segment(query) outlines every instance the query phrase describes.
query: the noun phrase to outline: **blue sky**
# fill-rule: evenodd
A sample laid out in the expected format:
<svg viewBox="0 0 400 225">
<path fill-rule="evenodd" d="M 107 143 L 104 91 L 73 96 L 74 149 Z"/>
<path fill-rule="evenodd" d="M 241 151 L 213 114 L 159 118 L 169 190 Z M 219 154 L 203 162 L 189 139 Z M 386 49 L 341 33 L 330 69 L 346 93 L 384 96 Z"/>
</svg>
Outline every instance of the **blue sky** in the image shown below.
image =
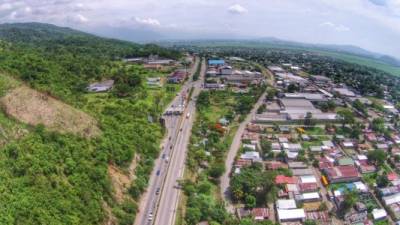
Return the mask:
<svg viewBox="0 0 400 225">
<path fill-rule="evenodd" d="M 72 0 L 0 0 L 0 17 L 3 22 L 21 22 L 34 21 L 51 23 L 99 33 L 125 37 L 138 35 L 150 39 L 156 39 L 160 37 L 175 38 L 243 38 L 274 37 L 288 40 L 311 43 L 336 44 L 347 44 L 356 45 L 372 51 L 393 55 L 400 58 L 400 0 L 217 0 Z"/>
</svg>

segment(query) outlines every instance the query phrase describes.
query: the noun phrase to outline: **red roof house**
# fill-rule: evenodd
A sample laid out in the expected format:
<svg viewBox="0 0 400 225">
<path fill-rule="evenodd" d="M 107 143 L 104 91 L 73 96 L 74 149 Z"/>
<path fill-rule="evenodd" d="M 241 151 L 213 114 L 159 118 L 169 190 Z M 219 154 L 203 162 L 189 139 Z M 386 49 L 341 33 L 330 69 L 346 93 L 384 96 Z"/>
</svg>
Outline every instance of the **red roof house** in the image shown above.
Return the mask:
<svg viewBox="0 0 400 225">
<path fill-rule="evenodd" d="M 327 177 L 330 183 L 334 183 L 349 182 L 359 181 L 361 179 L 359 174 L 357 170 L 354 166 L 348 165 L 344 166 L 338 166 L 330 168 L 327 168 L 323 170 Z"/>
<path fill-rule="evenodd" d="M 295 177 L 289 177 L 282 175 L 277 175 L 275 179 L 275 183 L 278 184 L 296 184 L 297 182 L 297 178 Z"/>
<path fill-rule="evenodd" d="M 253 217 L 256 221 L 260 221 L 265 220 L 269 218 L 269 210 L 266 208 L 254 208 L 251 213 Z"/>
</svg>

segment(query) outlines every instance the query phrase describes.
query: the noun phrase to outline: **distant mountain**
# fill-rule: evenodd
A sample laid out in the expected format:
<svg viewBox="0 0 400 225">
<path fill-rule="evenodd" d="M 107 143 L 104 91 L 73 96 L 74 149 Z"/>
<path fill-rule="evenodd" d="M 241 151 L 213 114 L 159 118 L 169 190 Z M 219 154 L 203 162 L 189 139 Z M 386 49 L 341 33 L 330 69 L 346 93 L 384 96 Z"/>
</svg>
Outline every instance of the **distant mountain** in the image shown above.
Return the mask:
<svg viewBox="0 0 400 225">
<path fill-rule="evenodd" d="M 296 47 L 306 48 L 318 50 L 334 52 L 351 54 L 353 55 L 365 57 L 377 60 L 389 65 L 393 66 L 400 67 L 400 60 L 394 57 L 373 52 L 364 49 L 357 46 L 349 45 L 344 45 L 322 44 L 312 44 L 297 42 L 281 40 L 282 39 L 273 38 L 267 37 L 269 38 L 263 38 L 254 40 L 263 43 L 274 44 L 278 46 L 285 47 L 285 46 Z"/>
</svg>

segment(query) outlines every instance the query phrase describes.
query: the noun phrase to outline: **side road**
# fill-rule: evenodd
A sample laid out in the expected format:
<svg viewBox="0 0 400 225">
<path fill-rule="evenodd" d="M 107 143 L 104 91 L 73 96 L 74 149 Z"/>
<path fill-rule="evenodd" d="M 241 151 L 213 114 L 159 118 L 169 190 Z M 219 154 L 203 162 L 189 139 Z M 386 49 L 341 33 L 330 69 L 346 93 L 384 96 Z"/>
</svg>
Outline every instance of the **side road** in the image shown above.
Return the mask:
<svg viewBox="0 0 400 225">
<path fill-rule="evenodd" d="M 265 92 L 258 100 L 251 111 L 247 116 L 245 120 L 240 124 L 229 150 L 225 163 L 225 172 L 221 178 L 220 189 L 221 187 L 221 193 L 226 203 L 226 208 L 229 213 L 234 213 L 234 208 L 230 196 L 229 189 L 230 175 L 235 158 L 241 146 L 241 138 L 246 128 L 246 125 L 251 122 L 251 120 L 256 113 L 258 108 L 262 105 L 266 96 Z"/>
</svg>

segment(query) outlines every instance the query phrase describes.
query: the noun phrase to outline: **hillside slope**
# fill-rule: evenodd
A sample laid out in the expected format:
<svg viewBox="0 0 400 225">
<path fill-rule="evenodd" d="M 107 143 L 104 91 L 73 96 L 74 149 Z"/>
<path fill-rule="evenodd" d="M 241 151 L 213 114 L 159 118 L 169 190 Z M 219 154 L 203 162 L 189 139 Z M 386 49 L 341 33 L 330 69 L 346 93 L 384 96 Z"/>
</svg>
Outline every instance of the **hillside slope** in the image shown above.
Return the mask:
<svg viewBox="0 0 400 225">
<path fill-rule="evenodd" d="M 0 26 L 0 72 L 13 77 L 23 87 L 9 86 L 8 80 L 0 79 L 0 96 L 6 106 L 2 108 L 13 117 L 7 118 L 2 111 L 0 117 L 0 125 L 6 132 L 7 139 L 0 139 L 0 189 L 3 190 L 0 196 L 0 224 L 83 224 L 88 225 L 109 222 L 113 224 L 131 224 L 137 210 L 136 201 L 147 185 L 147 178 L 159 149 L 159 142 L 164 133 L 160 124 L 148 122 L 149 115 L 157 121 L 163 107 L 174 95 L 178 87 L 170 86 L 152 90 L 148 89 L 144 81 L 147 76 L 165 76 L 166 73 L 149 71 L 140 66 L 123 64 L 119 58 L 130 56 L 143 56 L 154 54 L 174 58 L 180 57 L 179 53 L 151 45 L 141 45 L 110 39 L 105 39 L 77 31 L 45 24 L 8 24 Z M 111 166 L 121 171 L 128 171 L 134 157 L 142 159 L 133 167 L 135 180 L 129 180 L 122 196 L 116 197 L 108 171 Z M 86 88 L 89 83 L 110 78 L 116 81 L 113 90 L 107 93 L 92 94 L 87 92 Z M 21 129 L 28 131 L 12 138 L 7 134 L 13 134 Z M 79 135 L 86 132 L 88 127 L 92 127 L 94 135 Z M 124 98 L 117 94 L 124 90 Z M 56 123 L 46 123 L 55 119 Z"/>
</svg>

